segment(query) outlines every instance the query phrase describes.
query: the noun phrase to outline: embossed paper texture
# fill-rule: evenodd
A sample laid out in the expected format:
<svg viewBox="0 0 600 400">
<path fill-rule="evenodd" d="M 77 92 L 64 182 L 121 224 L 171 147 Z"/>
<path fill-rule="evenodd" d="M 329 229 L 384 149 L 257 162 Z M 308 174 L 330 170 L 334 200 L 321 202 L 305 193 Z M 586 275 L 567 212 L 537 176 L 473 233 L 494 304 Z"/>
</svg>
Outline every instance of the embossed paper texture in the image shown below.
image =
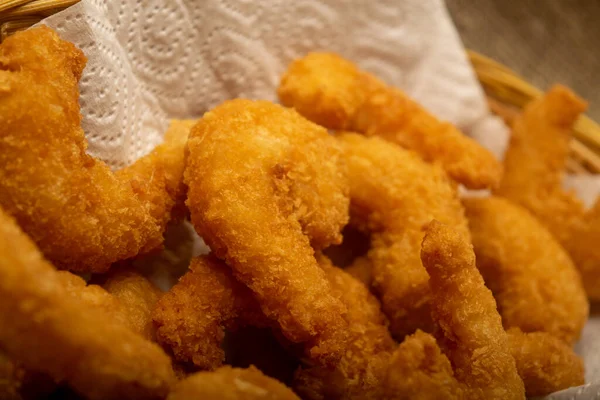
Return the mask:
<svg viewBox="0 0 600 400">
<path fill-rule="evenodd" d="M 281 75 L 290 61 L 313 50 L 336 51 L 391 84 L 400 87 L 437 116 L 453 123 L 501 157 L 507 144 L 507 128 L 488 111 L 483 93 L 468 62 L 462 45 L 442 0 L 348 0 L 262 1 L 240 0 L 84 0 L 74 6 L 41 22 L 57 30 L 63 39 L 73 42 L 85 52 L 89 60 L 80 83 L 83 124 L 89 143 L 89 152 L 117 168 L 127 165 L 148 152 L 160 142 L 170 118 L 195 118 L 227 99 L 239 97 L 277 101 L 276 89 Z M 588 381 L 600 379 L 600 320 L 591 320 L 577 349 L 585 356 Z M 589 186 L 589 180 L 573 179 L 568 181 L 586 198 L 594 198 L 600 185 Z M 593 385 L 582 390 L 586 399 L 598 392 Z"/>
</svg>

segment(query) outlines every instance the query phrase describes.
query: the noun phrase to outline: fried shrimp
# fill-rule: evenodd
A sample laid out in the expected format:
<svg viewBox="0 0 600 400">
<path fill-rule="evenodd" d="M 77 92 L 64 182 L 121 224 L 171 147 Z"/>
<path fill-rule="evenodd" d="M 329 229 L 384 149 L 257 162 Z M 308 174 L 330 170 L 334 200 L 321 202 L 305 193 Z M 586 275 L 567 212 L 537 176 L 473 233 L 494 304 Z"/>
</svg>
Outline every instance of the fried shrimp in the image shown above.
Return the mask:
<svg viewBox="0 0 600 400">
<path fill-rule="evenodd" d="M 311 368 L 300 368 L 295 374 L 294 389 L 305 399 L 379 399 L 381 385 L 386 372 L 391 352 L 396 346 L 387 328 L 387 320 L 381 311 L 379 301 L 371 294 L 366 286 L 343 270 L 333 266 L 326 257 L 320 256 L 319 261 L 331 284 L 333 293 L 341 299 L 348 309 L 347 317 L 349 324 L 350 335 L 347 350 L 334 369 L 316 366 Z"/>
<path fill-rule="evenodd" d="M 507 333 L 510 350 L 516 362 L 519 375 L 523 379 L 527 396 L 543 396 L 557 391 L 584 384 L 584 368 L 582 360 L 578 357 L 570 347 L 560 340 L 544 332 L 524 333 L 517 328 L 510 328 Z"/>
<path fill-rule="evenodd" d="M 226 366 L 212 372 L 198 372 L 179 382 L 166 400 L 220 399 L 225 400 L 300 400 L 292 391 L 283 384 L 276 380 L 266 376 L 253 366 L 246 369 L 234 368 Z"/>
<path fill-rule="evenodd" d="M 335 363 L 340 357 L 344 347 L 347 323 L 344 319 L 345 309 L 341 301 L 332 295 L 326 276 L 315 259 L 313 247 L 322 248 L 341 241 L 341 229 L 348 220 L 348 185 L 339 146 L 326 130 L 304 119 L 294 111 L 265 101 L 239 100 L 227 101 L 209 112 L 192 128 L 188 142 L 189 151 L 184 181 L 189 187 L 187 203 L 195 228 L 218 257 L 225 260 L 233 270 L 235 277 L 253 291 L 265 315 L 278 323 L 284 336 L 290 341 L 307 343 L 307 355 L 318 363 Z"/>
<path fill-rule="evenodd" d="M 427 227 L 421 253 L 423 264 L 429 273 L 432 292 L 432 315 L 440 329 L 438 343 L 429 335 L 420 331 L 406 339 L 393 356 L 385 386 L 388 397 L 393 399 L 406 398 L 432 399 L 436 398 L 495 399 L 524 399 L 524 387 L 513 358 L 509 351 L 507 335 L 503 329 L 493 296 L 485 286 L 482 278 L 475 266 L 475 257 L 470 244 L 464 235 L 434 220 Z M 407 373 L 401 379 L 398 373 Z"/>
<path fill-rule="evenodd" d="M 562 178 L 568 156 L 572 125 L 588 105 L 565 86 L 555 85 L 543 97 L 527 105 L 521 115 L 514 121 L 510 144 L 504 160 L 505 172 L 500 185 L 496 193 L 526 208 L 545 225 L 567 251 L 580 271 L 588 297 L 595 300 L 600 299 L 600 247 L 596 245 L 600 238 L 600 203 L 596 204 L 592 210 L 586 212 L 581 201 L 572 194 L 562 189 Z"/>
<path fill-rule="evenodd" d="M 420 328 L 431 332 L 432 328 L 429 304 L 430 300 L 430 291 L 427 272 L 421 263 L 420 252 L 424 225 L 435 218 L 454 227 L 469 241 L 468 225 L 455 186 L 439 166 L 427 164 L 415 154 L 396 145 L 375 137 L 369 138 L 360 135 L 346 133 L 337 136 L 343 147 L 350 177 L 351 223 L 371 230 L 371 248 L 368 255 L 372 270 L 373 285 L 380 298 L 384 312 L 390 320 L 392 333 L 398 340 Z"/>
<path fill-rule="evenodd" d="M 65 381 L 80 393 L 91 399 L 133 398 L 140 399 L 159 399 L 164 397 L 175 379 L 169 357 L 156 345 L 144 339 L 105 314 L 81 302 L 73 301 L 55 269 L 45 261 L 36 247 L 17 226 L 14 220 L 0 210 L 0 298 L 0 346 L 7 354 L 20 362 L 25 368 L 46 373 L 56 381 Z"/>
<path fill-rule="evenodd" d="M 373 76 L 359 69 L 352 63 L 332 53 L 311 53 L 306 56 L 291 63 L 281 80 L 278 94 L 282 104 L 294 108 L 305 117 L 330 129 L 355 131 L 371 136 L 378 136 L 417 152 L 427 161 L 439 162 L 451 178 L 470 188 L 478 189 L 496 186 L 500 179 L 501 166 L 491 153 L 449 123 L 441 122 L 398 89 L 388 86 Z"/>
<path fill-rule="evenodd" d="M 212 255 L 193 258 L 189 270 L 174 287 L 159 300 L 153 312 L 153 320 L 157 330 L 158 341 L 164 346 L 171 349 L 176 359 L 181 362 L 192 363 L 202 369 L 215 369 L 221 365 L 225 359 L 225 353 L 221 346 L 225 335 L 225 330 L 249 323 L 259 326 L 263 324 L 261 312 L 252 292 L 234 278 L 229 267 Z"/>
<path fill-rule="evenodd" d="M 148 340 L 155 341 L 156 335 L 152 320 L 152 312 L 157 302 L 163 294 L 161 290 L 142 275 L 132 270 L 124 269 L 119 269 L 110 272 L 106 280 L 102 286 L 119 304 L 128 321 L 128 327 Z"/>
<path fill-rule="evenodd" d="M 573 344 L 579 337 L 589 313 L 589 306 L 581 278 L 567 253 L 545 227 L 523 208 L 504 199 L 496 197 L 463 199 L 463 203 L 469 223 L 478 268 L 488 286 L 494 294 L 505 328 L 517 327 L 526 332 L 546 332 L 553 335 L 569 344 Z"/>
<path fill-rule="evenodd" d="M 79 271 L 105 272 L 113 262 L 148 251 L 161 245 L 166 221 L 176 200 L 170 196 L 176 194 L 181 181 L 182 161 L 178 163 L 171 158 L 150 156 L 116 175 L 102 162 L 86 154 L 87 145 L 80 123 L 78 82 L 86 62 L 84 54 L 72 44 L 61 40 L 55 32 L 45 26 L 15 34 L 0 44 L 0 204 L 19 224 L 38 246 L 47 258 L 61 268 Z M 183 161 L 183 144 L 176 145 L 155 153 L 176 154 Z M 172 174 L 178 170 L 180 175 Z"/>
</svg>

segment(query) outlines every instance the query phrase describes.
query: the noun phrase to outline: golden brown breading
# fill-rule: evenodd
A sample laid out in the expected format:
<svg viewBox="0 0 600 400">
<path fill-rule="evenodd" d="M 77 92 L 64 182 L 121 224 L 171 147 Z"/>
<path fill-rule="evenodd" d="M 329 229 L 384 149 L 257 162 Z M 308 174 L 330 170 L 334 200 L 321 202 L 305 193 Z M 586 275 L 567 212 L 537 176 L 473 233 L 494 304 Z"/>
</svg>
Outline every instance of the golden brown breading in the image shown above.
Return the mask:
<svg viewBox="0 0 600 400">
<path fill-rule="evenodd" d="M 343 147 L 350 177 L 351 223 L 371 229 L 371 249 L 367 255 L 372 266 L 373 284 L 379 296 L 384 311 L 390 320 L 392 333 L 399 340 L 418 329 L 432 331 L 432 325 L 429 307 L 430 295 L 428 275 L 421 262 L 420 251 L 423 234 L 422 227 L 434 218 L 449 224 L 469 239 L 468 225 L 455 187 L 440 166 L 427 164 L 412 152 L 376 137 L 370 138 L 355 134 L 346 133 L 337 136 Z"/>
<path fill-rule="evenodd" d="M 253 291 L 265 315 L 278 323 L 283 333 L 289 341 L 306 343 L 307 356 L 320 363 L 335 363 L 343 351 L 347 325 L 343 317 L 346 307 L 330 293 L 330 286 L 323 271 L 318 265 L 311 245 L 321 248 L 341 241 L 340 231 L 348 219 L 348 185 L 339 146 L 326 130 L 304 119 L 294 111 L 265 101 L 252 101 L 239 99 L 226 102 L 206 113 L 190 133 L 185 180 L 189 188 L 187 203 L 195 228 L 218 257 L 225 260 L 233 269 L 235 277 Z"/>
<path fill-rule="evenodd" d="M 219 400 L 301 400 L 288 388 L 276 380 L 268 377 L 252 366 L 246 369 L 234 368 L 226 366 L 212 372 L 198 372 L 179 382 L 166 400 L 221 399 Z"/>
<path fill-rule="evenodd" d="M 505 172 L 499 188 L 496 193 L 524 207 L 540 220 L 565 248 L 581 273 L 588 297 L 596 300 L 600 299 L 600 247 L 596 245 L 600 239 L 600 205 L 586 213 L 582 202 L 571 193 L 564 191 L 562 187 L 562 178 L 568 156 L 572 125 L 588 105 L 569 89 L 560 85 L 555 85 L 541 98 L 530 103 L 514 122 L 510 144 L 505 157 Z"/>
<path fill-rule="evenodd" d="M 350 265 L 344 269 L 345 271 L 356 279 L 363 283 L 367 288 L 371 287 L 373 279 L 372 274 L 372 264 L 370 260 L 367 256 L 362 256 L 364 257 L 359 257 L 354 260 L 351 265 Z"/>
<path fill-rule="evenodd" d="M 86 62 L 84 54 L 72 44 L 61 40 L 55 32 L 45 26 L 15 34 L 0 44 L 0 205 L 13 216 L 46 256 L 59 267 L 79 271 L 104 272 L 114 262 L 157 247 L 162 243 L 165 219 L 174 203 L 170 197 L 169 188 L 176 185 L 170 183 L 169 167 L 158 163 L 139 168 L 140 164 L 149 164 L 144 161 L 122 173 L 116 175 L 102 162 L 86 154 L 87 144 L 80 123 L 78 82 Z M 126 179 L 133 175 L 137 177 L 132 183 Z M 180 146 L 182 158 L 184 146 Z"/>
<path fill-rule="evenodd" d="M 319 256 L 319 263 L 326 273 L 331 284 L 333 293 L 341 299 L 348 309 L 347 319 L 349 323 L 350 338 L 345 353 L 334 369 L 322 367 L 301 368 L 296 372 L 294 386 L 296 392 L 306 399 L 379 399 L 381 385 L 387 369 L 390 353 L 396 346 L 387 328 L 387 321 L 380 308 L 380 303 L 369 291 L 366 286 L 341 269 L 333 266 L 327 257 Z"/>
<path fill-rule="evenodd" d="M 436 221 L 432 221 L 427 227 L 421 254 L 423 264 L 430 276 L 430 283 L 432 290 L 432 315 L 440 328 L 441 344 L 452 363 L 456 379 L 467 387 L 468 398 L 494 399 L 524 398 L 523 382 L 518 375 L 515 363 L 508 348 L 508 340 L 496 308 L 496 303 L 490 290 L 485 287 L 483 279 L 476 268 L 475 257 L 472 246 L 464 235 Z"/>
<path fill-rule="evenodd" d="M 23 379 L 24 370 L 12 361 L 1 352 L 0 353 L 0 398 L 7 400 L 23 400 L 23 398 L 20 394 L 21 387 Z"/>
<path fill-rule="evenodd" d="M 414 334 L 407 336 L 394 353 L 390 362 L 383 386 L 384 398 L 390 400 L 435 400 L 439 399 L 452 400 L 465 398 L 464 388 L 457 382 L 449 360 L 441 351 L 434 337 L 418 329 Z"/>
<path fill-rule="evenodd" d="M 222 345 L 226 329 L 249 322 L 260 324 L 260 309 L 251 291 L 245 286 L 235 280 L 228 266 L 213 255 L 196 257 L 192 260 L 189 271 L 158 301 L 152 315 L 157 331 L 158 341 L 164 346 L 171 349 L 176 359 L 181 362 L 192 363 L 202 369 L 214 369 L 222 365 L 225 355 Z"/>
<path fill-rule="evenodd" d="M 12 359 L 16 359 L 29 369 L 46 373 L 58 381 L 66 381 L 79 392 L 92 399 L 132 398 L 143 399 L 161 398 L 165 396 L 174 380 L 170 359 L 159 347 L 112 320 L 104 313 L 80 302 L 73 301 L 54 268 L 45 261 L 36 247 L 17 226 L 15 221 L 0 210 L 0 298 L 0 345 Z"/>
<path fill-rule="evenodd" d="M 511 353 L 515 360 L 520 377 L 523 379 L 527 396 L 542 396 L 574 386 L 584 385 L 584 368 L 582 360 L 578 357 L 568 345 L 556 338 L 544 332 L 524 333 L 517 328 L 511 328 L 507 332 Z"/>
<path fill-rule="evenodd" d="M 499 182 L 501 174 L 501 165 L 489 151 L 448 123 L 441 122 L 398 89 L 386 86 L 382 81 L 367 73 L 358 69 L 355 65 L 335 54 L 329 53 L 310 53 L 304 57 L 292 62 L 283 76 L 278 91 L 279 98 L 284 105 L 292 107 L 309 119 L 330 129 L 355 131 L 371 136 L 378 136 L 419 153 L 425 160 L 439 162 L 452 178 L 470 188 L 477 189 L 495 186 Z"/>
<path fill-rule="evenodd" d="M 542 331 L 553 335 L 569 344 L 573 344 L 579 337 L 589 313 L 589 304 L 578 272 L 567 253 L 546 228 L 526 210 L 508 200 L 496 197 L 463 199 L 463 203 L 469 223 L 478 268 L 488 286 L 494 294 L 505 328 L 517 327 L 526 332 Z"/>
<path fill-rule="evenodd" d="M 120 305 L 123 312 L 128 320 L 128 327 L 145 338 L 152 341 L 156 341 L 156 334 L 154 326 L 152 322 L 152 312 L 157 302 L 163 294 L 163 292 L 142 275 L 132 270 L 124 269 L 116 269 L 111 271 L 102 286 Z"/>
</svg>

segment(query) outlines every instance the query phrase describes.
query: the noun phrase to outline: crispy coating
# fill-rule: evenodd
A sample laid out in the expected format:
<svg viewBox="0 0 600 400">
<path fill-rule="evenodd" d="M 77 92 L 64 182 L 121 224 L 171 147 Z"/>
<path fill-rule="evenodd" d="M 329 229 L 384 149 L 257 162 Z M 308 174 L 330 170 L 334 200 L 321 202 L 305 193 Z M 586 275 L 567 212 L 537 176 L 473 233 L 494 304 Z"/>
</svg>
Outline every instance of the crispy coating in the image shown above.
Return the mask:
<svg viewBox="0 0 600 400">
<path fill-rule="evenodd" d="M 225 260 L 232 267 L 235 277 L 253 291 L 265 315 L 278 323 L 283 333 L 289 341 L 307 343 L 306 354 L 318 363 L 333 363 L 340 358 L 346 333 L 345 306 L 330 293 L 330 286 L 323 271 L 318 265 L 311 244 L 319 249 L 341 241 L 340 231 L 348 219 L 348 185 L 339 146 L 326 130 L 304 119 L 294 111 L 265 101 L 252 101 L 239 99 L 226 102 L 204 115 L 190 133 L 185 181 L 189 188 L 187 203 L 195 228 L 218 257 Z"/>
<path fill-rule="evenodd" d="M 488 286 L 494 294 L 505 328 L 517 327 L 526 332 L 546 332 L 553 335 L 569 344 L 573 344 L 579 337 L 589 313 L 589 306 L 581 278 L 568 254 L 545 227 L 526 210 L 508 200 L 497 197 L 464 199 L 463 203 L 469 223 L 478 268 Z"/>
<path fill-rule="evenodd" d="M 565 248 L 581 273 L 588 297 L 595 300 L 600 300 L 600 247 L 596 245 L 600 239 L 600 204 L 596 204 L 592 210 L 586 212 L 581 201 L 571 193 L 562 190 L 562 178 L 568 156 L 572 125 L 588 105 L 569 89 L 560 85 L 555 85 L 541 98 L 530 103 L 514 122 L 510 144 L 504 161 L 505 171 L 501 184 L 496 193 L 526 208 L 543 223 Z"/>
<path fill-rule="evenodd" d="M 0 398 L 7 400 L 24 400 L 20 393 L 23 380 L 24 370 L 2 353 L 0 351 Z"/>
<path fill-rule="evenodd" d="M 164 293 L 158 288 L 142 275 L 132 270 L 124 269 L 118 269 L 110 272 L 102 286 L 120 305 L 121 309 L 128 321 L 128 327 L 145 338 L 152 341 L 156 341 L 156 334 L 152 319 L 152 312 L 157 302 Z"/>
<path fill-rule="evenodd" d="M 333 293 L 341 299 L 348 309 L 347 317 L 349 324 L 350 338 L 344 356 L 333 369 L 323 367 L 301 368 L 296 372 L 294 388 L 304 399 L 380 399 L 380 388 L 386 372 L 391 352 L 396 346 L 387 328 L 387 319 L 381 311 L 379 301 L 371 294 L 366 286 L 343 270 L 333 266 L 327 257 L 321 256 L 319 260 L 322 267 L 325 271 L 331 284 Z"/>
<path fill-rule="evenodd" d="M 517 328 L 511 328 L 507 332 L 509 346 L 516 363 L 519 375 L 523 379 L 527 396 L 542 396 L 574 386 L 584 385 L 584 368 L 583 361 L 573 352 L 572 348 L 553 336 L 543 332 L 524 333 Z"/>
<path fill-rule="evenodd" d="M 0 211 L 0 298 L 0 345 L 11 358 L 17 359 L 28 369 L 46 373 L 57 381 L 65 381 L 82 394 L 91 399 L 133 398 L 138 399 L 159 399 L 166 395 L 174 379 L 170 359 L 159 347 L 112 320 L 104 313 L 80 302 L 73 301 L 53 267 L 45 261 L 36 247 L 17 226 L 15 221 L 4 212 Z"/>
<path fill-rule="evenodd" d="M 371 260 L 366 256 L 355 258 L 352 264 L 345 268 L 345 271 L 356 279 L 363 283 L 367 288 L 371 287 L 373 281 L 372 272 L 372 265 Z"/>
<path fill-rule="evenodd" d="M 449 123 L 441 122 L 398 89 L 390 87 L 370 74 L 360 70 L 352 63 L 333 53 L 309 53 L 308 55 L 291 63 L 281 80 L 278 92 L 279 98 L 284 105 L 292 107 L 309 119 L 330 129 L 355 131 L 371 136 L 378 136 L 419 153 L 425 160 L 439 162 L 452 178 L 470 188 L 478 189 L 496 186 L 501 176 L 501 166 L 491 153 Z"/>
<path fill-rule="evenodd" d="M 268 377 L 252 366 L 246 369 L 234 368 L 226 366 L 212 372 L 198 372 L 179 382 L 166 400 L 182 400 L 209 399 L 232 400 L 301 400 L 288 388 L 276 380 Z"/>
<path fill-rule="evenodd" d="M 44 255 L 59 267 L 79 271 L 104 272 L 114 262 L 157 247 L 162 243 L 165 219 L 174 203 L 168 190 L 177 184 L 170 184 L 169 166 L 146 161 L 135 164 L 124 172 L 115 174 L 102 162 L 86 154 L 87 145 L 80 123 L 78 82 L 86 62 L 84 54 L 72 44 L 61 40 L 55 32 L 45 26 L 15 34 L 0 44 L 0 205 L 17 219 L 18 223 L 40 248 Z M 179 146 L 181 154 L 183 160 L 183 146 Z M 135 175 L 133 182 L 127 180 Z"/>
<path fill-rule="evenodd" d="M 215 369 L 221 366 L 225 358 L 225 354 L 222 345 L 226 329 L 249 322 L 260 324 L 260 309 L 251 291 L 234 278 L 229 267 L 212 255 L 193 258 L 189 270 L 176 285 L 159 300 L 152 314 L 153 321 L 157 329 L 158 342 L 171 350 L 178 361 L 193 364 L 202 369 Z"/>
<path fill-rule="evenodd" d="M 492 293 L 485 286 L 475 264 L 475 256 L 471 245 L 462 234 L 436 221 L 432 221 L 427 227 L 421 254 L 423 264 L 429 273 L 432 291 L 431 312 L 440 329 L 438 342 L 452 364 L 453 375 L 442 355 L 435 349 L 435 345 L 427 335 L 418 333 L 409 338 L 409 345 L 405 347 L 400 346 L 394 358 L 396 366 L 402 360 L 420 369 L 411 373 L 414 391 L 422 390 L 421 398 L 433 398 L 443 392 L 450 398 L 484 399 L 523 399 L 525 395 L 522 381 L 517 372 L 515 362 L 508 348 L 508 339 L 501 322 Z M 457 388 L 450 382 L 455 379 L 459 383 Z M 393 385 L 393 376 L 385 382 Z"/>
<path fill-rule="evenodd" d="M 428 275 L 421 262 L 420 253 L 424 225 L 435 218 L 454 227 L 469 241 L 469 233 L 467 223 L 456 189 L 446 174 L 439 166 L 428 164 L 412 152 L 376 137 L 371 138 L 347 133 L 337 136 L 343 146 L 350 179 L 351 223 L 365 227 L 371 231 L 371 249 L 367 255 L 372 266 L 373 285 L 379 295 L 384 312 L 390 320 L 392 334 L 399 340 L 418 329 L 432 331 L 432 324 L 429 307 L 430 295 Z"/>
<path fill-rule="evenodd" d="M 384 398 L 391 400 L 432 400 L 443 399 L 452 400 L 465 398 L 465 393 L 463 388 L 456 379 L 449 360 L 441 351 L 434 337 L 418 329 L 414 334 L 407 336 L 394 353 L 390 362 L 383 386 Z"/>
</svg>

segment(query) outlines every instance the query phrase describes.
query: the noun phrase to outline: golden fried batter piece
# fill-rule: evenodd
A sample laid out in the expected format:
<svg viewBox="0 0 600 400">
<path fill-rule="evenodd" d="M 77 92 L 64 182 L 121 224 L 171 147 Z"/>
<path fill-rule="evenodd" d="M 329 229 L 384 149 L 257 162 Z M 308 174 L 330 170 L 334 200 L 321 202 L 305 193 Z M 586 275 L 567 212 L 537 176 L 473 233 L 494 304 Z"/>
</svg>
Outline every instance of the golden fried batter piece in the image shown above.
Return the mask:
<svg viewBox="0 0 600 400">
<path fill-rule="evenodd" d="M 261 325 L 261 312 L 252 292 L 234 278 L 229 267 L 212 255 L 192 258 L 189 271 L 158 301 L 152 315 L 157 331 L 158 342 L 171 350 L 178 361 L 193 364 L 202 369 L 215 369 L 222 365 L 225 355 L 222 345 L 226 329 L 232 329 L 247 322 Z"/>
<path fill-rule="evenodd" d="M 246 369 L 234 368 L 226 366 L 212 372 L 198 372 L 179 382 L 166 400 L 195 400 L 208 399 L 231 400 L 301 400 L 291 390 L 277 380 L 268 377 L 252 366 Z"/>
<path fill-rule="evenodd" d="M 341 299 L 348 309 L 348 317 L 350 338 L 344 355 L 334 369 L 324 367 L 300 368 L 295 375 L 294 388 L 304 399 L 379 399 L 381 385 L 386 372 L 389 361 L 390 353 L 396 346 L 387 328 L 387 319 L 381 311 L 379 301 L 371 294 L 366 286 L 343 270 L 333 266 L 327 257 L 319 256 L 319 263 L 325 271 L 331 284 L 333 293 Z"/>
<path fill-rule="evenodd" d="M 407 338 L 394 355 L 385 383 L 386 398 L 395 399 L 411 398 L 426 399 L 444 398 L 455 399 L 525 399 L 524 385 L 517 372 L 516 364 L 509 350 L 507 335 L 503 329 L 493 296 L 485 286 L 482 278 L 475 266 L 475 258 L 472 247 L 462 234 L 436 221 L 432 221 L 427 227 L 421 253 L 423 264 L 429 273 L 432 292 L 431 308 L 433 317 L 439 326 L 439 348 L 433 337 L 420 331 Z M 444 355 L 440 351 L 440 347 L 444 350 Z"/>
<path fill-rule="evenodd" d="M 233 270 L 235 277 L 253 291 L 265 315 L 277 322 L 286 338 L 293 342 L 306 342 L 307 356 L 319 363 L 335 363 L 341 356 L 348 323 L 342 318 L 346 311 L 342 303 L 330 293 L 330 286 L 322 269 L 318 266 L 312 245 L 319 249 L 341 241 L 340 231 L 348 219 L 348 186 L 340 147 L 325 129 L 306 120 L 294 111 L 265 101 L 252 101 L 239 99 L 226 102 L 209 112 L 192 128 L 188 142 L 189 151 L 184 181 L 189 187 L 187 203 L 195 229 L 220 259 L 224 259 Z"/>
<path fill-rule="evenodd" d="M 3 354 L 0 351 L 0 398 L 7 400 L 24 400 L 20 393 L 23 377 L 25 371 Z"/>
<path fill-rule="evenodd" d="M 452 400 L 465 398 L 464 390 L 456 380 L 449 360 L 441 351 L 434 337 L 418 329 L 414 334 L 407 336 L 394 353 L 390 362 L 383 386 L 384 398 L 390 400 L 432 400 L 443 399 Z"/>
<path fill-rule="evenodd" d="M 546 332 L 553 335 L 569 344 L 573 344 L 579 338 L 589 313 L 589 305 L 580 275 L 567 253 L 547 229 L 526 210 L 508 200 L 497 197 L 464 199 L 463 203 L 469 223 L 478 268 L 488 286 L 494 294 L 505 328 L 517 327 L 526 332 Z"/>
<path fill-rule="evenodd" d="M 371 136 L 378 136 L 417 152 L 427 161 L 440 163 L 451 178 L 470 188 L 477 189 L 492 187 L 498 184 L 501 176 L 501 165 L 490 152 L 482 147 L 474 140 L 464 135 L 453 125 L 440 121 L 398 89 L 390 87 L 370 74 L 360 70 L 352 63 L 333 53 L 310 53 L 304 57 L 291 63 L 281 80 L 278 95 L 284 105 L 292 107 L 309 119 L 330 129 L 355 131 Z"/>
<path fill-rule="evenodd" d="M 102 286 L 108 293 L 118 301 L 128 321 L 128 327 L 145 338 L 152 341 L 156 341 L 156 334 L 152 319 L 152 312 L 163 292 L 142 275 L 132 270 L 124 269 L 116 269 L 111 271 Z"/>
<path fill-rule="evenodd" d="M 530 103 L 514 122 L 510 144 L 504 161 L 505 171 L 501 184 L 496 193 L 526 208 L 545 225 L 567 251 L 580 271 L 589 298 L 596 300 L 600 300 L 600 247 L 596 245 L 600 239 L 600 203 L 596 204 L 590 211 L 586 212 L 581 201 L 571 193 L 564 191 L 561 184 L 565 166 L 568 156 L 572 125 L 588 105 L 569 89 L 560 85 L 555 85 L 541 98 Z"/>
<path fill-rule="evenodd" d="M 105 272 L 113 262 L 159 247 L 162 243 L 165 220 L 175 202 L 172 189 L 179 187 L 182 178 L 171 175 L 177 168 L 171 158 L 163 163 L 154 162 L 154 156 L 135 164 L 123 172 L 115 174 L 102 162 L 86 154 L 87 145 L 80 123 L 78 82 L 86 62 L 84 54 L 72 44 L 61 40 L 55 32 L 45 26 L 14 34 L 0 45 L 0 205 L 15 218 L 23 229 L 41 249 L 45 256 L 59 267 L 77 271 Z M 183 161 L 183 145 L 178 147 Z"/>
<path fill-rule="evenodd" d="M 356 134 L 345 133 L 337 136 L 343 147 L 350 179 L 351 215 L 351 224 L 371 230 L 371 249 L 367 256 L 372 267 L 373 285 L 380 298 L 384 312 L 390 320 L 392 334 L 399 340 L 418 329 L 432 331 L 433 327 L 429 308 L 430 292 L 427 272 L 421 262 L 420 251 L 423 234 L 422 227 L 435 218 L 454 227 L 469 241 L 469 234 L 467 221 L 455 187 L 444 171 L 438 166 L 426 163 L 414 153 L 377 137 L 369 138 Z"/>
<path fill-rule="evenodd" d="M 524 333 L 517 328 L 511 328 L 507 332 L 511 353 L 515 360 L 520 377 L 523 379 L 527 396 L 543 396 L 557 391 L 584 384 L 584 366 L 582 361 L 568 345 L 553 336 L 543 332 Z"/>
<path fill-rule="evenodd" d="M 156 345 L 144 339 L 110 318 L 106 314 L 87 305 L 73 300 L 54 268 L 44 260 L 40 252 L 24 233 L 18 228 L 15 221 L 4 212 L 0 211 L 0 295 L 0 346 L 11 358 L 19 361 L 25 368 L 46 373 L 57 381 L 65 381 L 80 393 L 91 399 L 118 399 L 125 398 L 148 399 L 159 399 L 165 396 L 175 379 L 169 357 Z"/>
</svg>

